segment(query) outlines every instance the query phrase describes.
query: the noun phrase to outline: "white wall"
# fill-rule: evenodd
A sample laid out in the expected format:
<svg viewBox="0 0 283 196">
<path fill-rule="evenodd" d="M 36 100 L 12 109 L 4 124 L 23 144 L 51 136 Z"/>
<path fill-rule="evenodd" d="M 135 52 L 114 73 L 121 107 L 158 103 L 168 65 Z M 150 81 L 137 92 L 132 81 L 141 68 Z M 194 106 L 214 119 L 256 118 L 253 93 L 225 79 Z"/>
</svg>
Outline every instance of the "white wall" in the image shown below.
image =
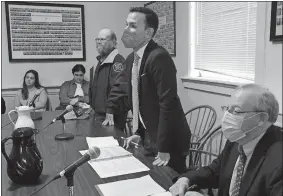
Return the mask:
<svg viewBox="0 0 283 196">
<path fill-rule="evenodd" d="M 135 6 L 141 6 L 144 4 L 140 2 L 60 2 L 63 4 L 80 4 L 84 5 L 85 19 L 85 31 L 86 53 L 86 62 L 71 61 L 69 62 L 52 62 L 20 63 L 13 63 L 9 62 L 6 20 L 5 3 L 1 2 L 2 7 L 1 11 L 2 35 L 1 66 L 2 96 L 6 102 L 7 112 L 14 108 L 14 102 L 15 90 L 21 87 L 23 81 L 23 77 L 26 71 L 32 69 L 39 71 L 40 81 L 43 86 L 47 87 L 48 93 L 53 109 L 59 105 L 59 99 L 58 94 L 60 85 L 65 81 L 73 78 L 71 71 L 72 68 L 75 64 L 80 63 L 84 65 L 87 71 L 85 76 L 88 81 L 89 77 L 89 69 L 97 62 L 96 58 L 97 54 L 94 40 L 98 33 L 103 28 L 110 28 L 116 32 L 118 41 L 118 48 L 120 52 L 125 58 L 132 51 L 124 47 L 120 40 L 123 31 L 125 27 L 125 23 L 130 7 Z"/>
<path fill-rule="evenodd" d="M 280 114 L 278 118 L 278 123 L 282 125 L 282 42 L 277 43 L 273 43 L 269 41 L 270 22 L 271 4 L 270 2 L 260 2 L 260 12 L 257 19 L 258 25 L 258 31 L 257 33 L 259 38 L 257 44 L 257 48 L 258 52 L 256 70 L 256 83 L 267 86 L 274 93 L 280 104 Z M 186 110 L 199 105 L 208 104 L 215 108 L 218 116 L 217 123 L 219 123 L 222 116 L 222 112 L 220 106 L 226 103 L 233 90 L 232 88 L 214 86 L 207 84 L 198 84 L 194 82 L 189 82 L 186 80 L 182 83 L 179 78 L 178 83 L 178 92 L 184 108 Z M 184 19 L 189 17 L 189 2 L 176 2 L 176 36 L 177 54 L 174 61 L 178 70 L 178 77 L 188 77 L 190 64 L 189 49 L 189 21 Z"/>
<path fill-rule="evenodd" d="M 1 16 L 2 14 L 2 63 L 2 89 L 15 88 L 19 88 L 22 83 L 23 77 L 26 71 L 30 69 L 34 69 L 38 71 L 42 85 L 47 86 L 60 86 L 64 81 L 72 79 L 71 67 L 78 63 L 82 63 L 87 69 L 86 77 L 89 78 L 89 70 L 93 64 L 97 64 L 96 58 L 97 54 L 94 40 L 98 33 L 101 29 L 107 27 L 112 29 L 116 32 L 118 40 L 118 47 L 121 53 L 125 57 L 130 53 L 130 49 L 126 49 L 120 41 L 121 36 L 124 29 L 127 15 L 130 7 L 141 4 L 137 2 L 61 2 L 64 4 L 70 3 L 71 4 L 80 4 L 84 5 L 85 15 L 85 31 L 86 53 L 86 62 L 71 61 L 69 62 L 57 62 L 15 63 L 9 62 L 8 49 L 7 35 L 6 20 L 5 3 L 1 1 L 2 5 Z"/>
</svg>

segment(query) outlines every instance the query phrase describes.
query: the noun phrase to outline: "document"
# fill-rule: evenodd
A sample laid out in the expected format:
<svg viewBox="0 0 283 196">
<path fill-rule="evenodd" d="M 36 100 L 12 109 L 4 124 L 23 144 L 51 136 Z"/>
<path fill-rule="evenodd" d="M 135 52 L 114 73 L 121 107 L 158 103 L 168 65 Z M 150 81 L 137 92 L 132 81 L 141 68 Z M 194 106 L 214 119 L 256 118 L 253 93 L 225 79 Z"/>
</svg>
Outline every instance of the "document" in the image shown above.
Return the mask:
<svg viewBox="0 0 283 196">
<path fill-rule="evenodd" d="M 138 159 L 131 155 L 131 156 L 122 157 L 108 160 L 104 160 L 98 161 L 100 160 L 94 161 L 90 161 L 88 162 L 90 165 L 96 172 L 101 178 L 105 178 L 122 175 L 133 173 L 141 172 L 145 171 L 149 171 L 149 168 L 141 162 Z"/>
<path fill-rule="evenodd" d="M 171 196 L 173 195 L 169 192 L 162 192 L 164 193 L 159 193 L 151 195 L 149 196 Z"/>
<path fill-rule="evenodd" d="M 119 144 L 117 140 L 113 138 L 115 137 L 112 136 L 108 136 L 110 137 L 86 137 L 86 140 L 89 147 L 95 146 L 100 148 L 104 147 L 108 147 L 119 146 Z"/>
<path fill-rule="evenodd" d="M 129 152 L 120 146 L 117 140 L 111 136 L 109 137 L 87 137 L 86 139 L 89 147 L 95 146 L 99 147 L 101 152 L 99 157 L 95 159 L 88 161 L 90 165 L 96 172 L 101 178 L 105 178 L 122 175 L 146 171 L 149 171 L 150 169 L 136 158 Z M 79 152 L 83 155 L 87 151 L 84 150 Z"/>
<path fill-rule="evenodd" d="M 120 158 L 130 156 L 132 156 L 132 153 L 129 152 L 123 148 L 119 146 L 115 146 L 113 147 L 108 147 L 100 148 L 100 156 L 98 158 L 90 160 L 90 162 L 96 161 L 109 160 L 116 158 Z M 88 150 L 84 150 L 79 152 L 82 154 L 83 156 L 87 151 Z"/>
<path fill-rule="evenodd" d="M 155 196 L 170 196 L 172 195 L 164 194 L 160 194 L 166 192 L 165 191 L 165 189 L 164 189 L 158 184 L 148 175 L 142 177 L 134 179 L 124 180 L 103 184 L 97 185 L 95 186 L 101 196 L 152 196 L 155 194 L 159 194 Z"/>
</svg>

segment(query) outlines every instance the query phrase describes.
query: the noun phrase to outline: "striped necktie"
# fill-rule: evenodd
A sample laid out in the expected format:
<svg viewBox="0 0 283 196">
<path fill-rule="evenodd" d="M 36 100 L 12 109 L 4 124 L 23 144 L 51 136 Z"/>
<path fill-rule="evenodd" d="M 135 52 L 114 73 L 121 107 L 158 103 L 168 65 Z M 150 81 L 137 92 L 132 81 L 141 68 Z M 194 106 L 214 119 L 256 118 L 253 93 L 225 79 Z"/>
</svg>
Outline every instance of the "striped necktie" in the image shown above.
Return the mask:
<svg viewBox="0 0 283 196">
<path fill-rule="evenodd" d="M 133 112 L 133 133 L 135 133 L 136 132 L 138 128 L 139 118 L 139 97 L 138 92 L 139 76 L 138 63 L 140 58 L 135 52 L 134 54 L 134 59 L 132 71 L 132 94 Z"/>
<path fill-rule="evenodd" d="M 236 172 L 236 179 L 234 184 L 233 187 L 231 196 L 238 196 L 239 194 L 241 182 L 243 176 L 245 165 L 246 160 L 246 156 L 243 150 L 243 148 L 240 144 L 238 147 L 239 155 L 239 159 L 236 169 L 237 167 Z"/>
</svg>

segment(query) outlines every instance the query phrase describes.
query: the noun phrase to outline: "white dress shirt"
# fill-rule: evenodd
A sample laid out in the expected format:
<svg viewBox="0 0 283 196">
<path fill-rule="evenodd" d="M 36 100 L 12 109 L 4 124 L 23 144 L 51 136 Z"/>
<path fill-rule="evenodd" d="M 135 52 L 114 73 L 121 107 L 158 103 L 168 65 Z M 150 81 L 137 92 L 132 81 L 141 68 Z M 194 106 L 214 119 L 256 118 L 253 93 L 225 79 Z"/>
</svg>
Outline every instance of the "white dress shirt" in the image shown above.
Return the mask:
<svg viewBox="0 0 283 196">
<path fill-rule="evenodd" d="M 146 44 L 135 53 L 140 57 L 138 63 L 138 72 L 140 71 L 141 63 L 145 49 L 148 44 L 148 43 Z M 139 118 L 141 122 L 144 127 L 145 129 L 146 127 L 140 114 L 140 110 L 139 113 Z M 133 86 L 133 81 L 131 81 L 131 82 Z M 132 72 L 133 74 L 133 71 Z"/>
<path fill-rule="evenodd" d="M 246 161 L 244 169 L 243 176 L 244 177 L 247 167 L 252 156 L 254 150 L 259 141 L 265 133 L 262 133 L 262 134 L 253 140 L 244 145 L 243 144 L 243 149 L 246 156 Z M 232 176 L 230 185 L 229 194 L 231 196 L 234 185 L 236 181 L 237 171 L 237 167 L 239 160 L 239 156 L 238 158 L 235 165 Z"/>
<path fill-rule="evenodd" d="M 74 96 L 74 97 L 79 96 L 84 97 L 84 93 L 82 88 L 81 85 L 82 84 L 76 83 L 76 87 L 77 85 L 76 90 Z"/>
</svg>

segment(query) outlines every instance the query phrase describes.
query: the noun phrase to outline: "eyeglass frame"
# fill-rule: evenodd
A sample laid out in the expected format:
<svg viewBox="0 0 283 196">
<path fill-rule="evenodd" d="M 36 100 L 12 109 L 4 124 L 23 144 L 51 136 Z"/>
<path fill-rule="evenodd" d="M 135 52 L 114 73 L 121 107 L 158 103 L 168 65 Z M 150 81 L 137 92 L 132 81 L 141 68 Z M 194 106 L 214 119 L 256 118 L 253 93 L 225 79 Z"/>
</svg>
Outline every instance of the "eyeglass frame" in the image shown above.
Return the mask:
<svg viewBox="0 0 283 196">
<path fill-rule="evenodd" d="M 265 111 L 235 111 L 235 109 L 234 107 L 232 113 L 230 110 L 233 108 L 229 109 L 231 107 L 229 106 L 221 106 L 222 111 L 225 112 L 227 111 L 232 114 L 236 113 L 237 114 L 249 113 L 254 112 L 267 112 Z"/>
<path fill-rule="evenodd" d="M 96 43 L 97 42 L 101 42 L 100 43 L 104 41 L 112 41 L 110 39 L 102 38 L 95 38 Z"/>
</svg>

